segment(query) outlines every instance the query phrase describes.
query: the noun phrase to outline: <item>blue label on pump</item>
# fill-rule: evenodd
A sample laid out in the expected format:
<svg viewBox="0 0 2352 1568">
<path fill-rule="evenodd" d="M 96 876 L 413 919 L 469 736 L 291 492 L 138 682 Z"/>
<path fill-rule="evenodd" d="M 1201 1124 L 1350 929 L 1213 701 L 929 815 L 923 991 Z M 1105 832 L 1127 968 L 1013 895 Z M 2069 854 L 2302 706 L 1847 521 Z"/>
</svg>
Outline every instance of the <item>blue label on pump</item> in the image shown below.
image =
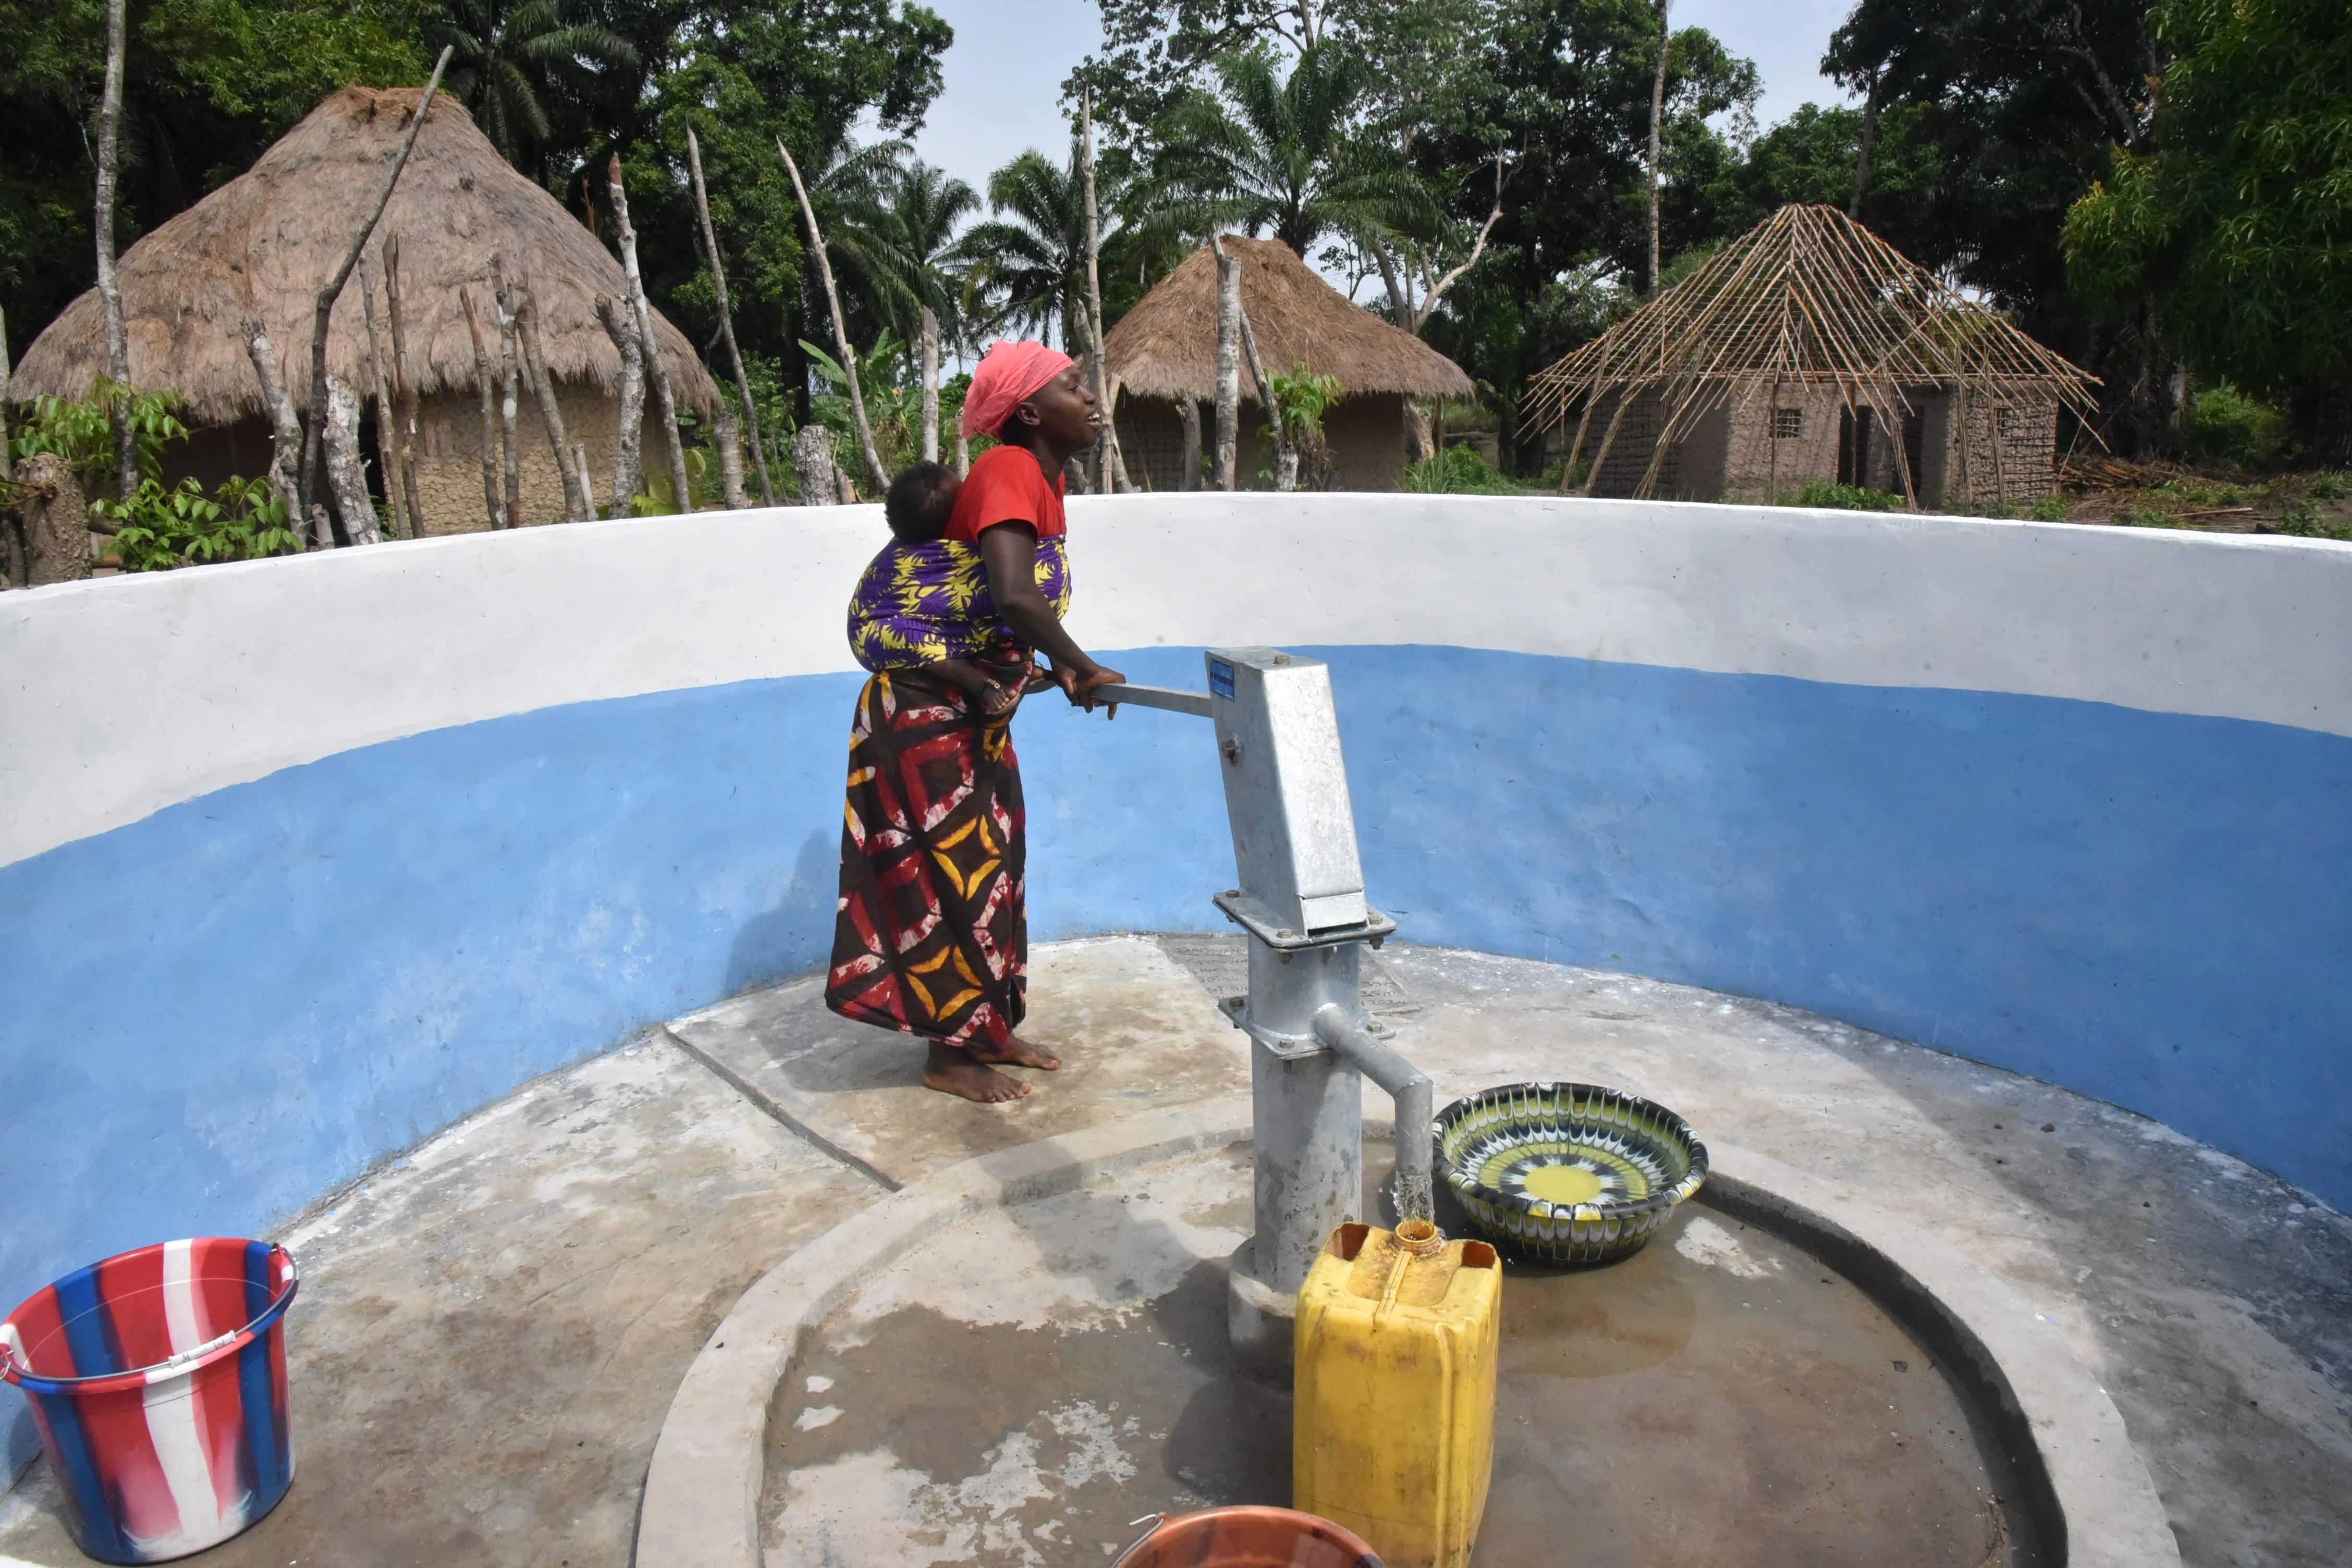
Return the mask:
<svg viewBox="0 0 2352 1568">
<path fill-rule="evenodd" d="M 1213 695 L 1233 700 L 1235 695 L 1234 666 L 1213 658 L 1209 661 L 1209 680 Z"/>
</svg>

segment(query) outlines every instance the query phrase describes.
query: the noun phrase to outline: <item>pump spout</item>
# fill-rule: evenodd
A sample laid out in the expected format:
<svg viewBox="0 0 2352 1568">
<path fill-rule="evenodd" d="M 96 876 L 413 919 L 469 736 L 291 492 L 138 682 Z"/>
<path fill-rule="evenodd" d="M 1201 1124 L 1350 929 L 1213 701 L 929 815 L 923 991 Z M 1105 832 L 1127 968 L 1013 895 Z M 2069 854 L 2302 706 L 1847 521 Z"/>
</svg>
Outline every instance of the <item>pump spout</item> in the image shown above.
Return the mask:
<svg viewBox="0 0 2352 1568">
<path fill-rule="evenodd" d="M 1316 1038 L 1339 1054 L 1392 1097 L 1394 1103 L 1396 1168 L 1395 1197 L 1401 1220 L 1433 1220 L 1433 1111 L 1431 1079 L 1395 1050 L 1360 1026 L 1338 1004 L 1327 1004 L 1317 1010 L 1312 1022 Z"/>
</svg>

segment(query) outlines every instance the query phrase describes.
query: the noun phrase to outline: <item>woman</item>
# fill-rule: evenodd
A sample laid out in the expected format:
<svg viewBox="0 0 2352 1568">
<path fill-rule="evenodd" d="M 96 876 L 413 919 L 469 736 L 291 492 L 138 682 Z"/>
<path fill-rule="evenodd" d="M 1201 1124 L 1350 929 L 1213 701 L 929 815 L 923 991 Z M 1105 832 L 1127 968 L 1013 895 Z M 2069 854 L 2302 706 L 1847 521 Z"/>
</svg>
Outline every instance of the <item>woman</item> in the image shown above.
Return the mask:
<svg viewBox="0 0 2352 1568">
<path fill-rule="evenodd" d="M 1031 1091 L 998 1066 L 1056 1069 L 1061 1059 L 1014 1033 L 1025 1014 L 1025 846 L 1020 774 L 1008 728 L 1017 703 L 995 714 L 928 669 L 876 673 L 862 690 L 853 731 L 836 930 L 825 1001 L 835 1013 L 928 1039 L 925 1085 L 983 1103 L 1013 1100 Z M 1062 476 L 1068 459 L 1095 441 L 1101 416 L 1076 363 L 1037 342 L 995 343 L 976 368 L 961 417 L 965 434 L 993 433 L 1002 443 L 975 460 L 952 511 L 946 537 L 969 552 L 968 616 L 996 633 L 976 664 L 1016 690 L 1024 689 L 1035 651 L 1051 660 L 1053 683 L 1090 712 L 1099 688 L 1125 679 L 1088 658 L 1059 624 L 1069 600 Z"/>
</svg>

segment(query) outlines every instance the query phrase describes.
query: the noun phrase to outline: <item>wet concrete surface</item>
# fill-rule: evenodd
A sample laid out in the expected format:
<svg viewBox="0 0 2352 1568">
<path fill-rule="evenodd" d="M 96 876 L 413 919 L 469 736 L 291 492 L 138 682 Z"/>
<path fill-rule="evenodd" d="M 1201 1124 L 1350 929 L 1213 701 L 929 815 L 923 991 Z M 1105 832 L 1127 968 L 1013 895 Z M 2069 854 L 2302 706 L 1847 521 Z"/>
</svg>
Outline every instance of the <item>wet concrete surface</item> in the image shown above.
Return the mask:
<svg viewBox="0 0 2352 1568">
<path fill-rule="evenodd" d="M 673 1022 L 672 1033 L 789 1121 L 807 1129 L 895 1184 L 904 1184 L 959 1161 L 1153 1109 L 1250 1092 L 1246 1043 L 1190 975 L 1150 940 L 1127 938 L 1054 944 L 1032 949 L 1029 1016 L 1020 1033 L 1066 1058 L 1057 1073 L 1024 1075 L 1038 1092 L 1010 1104 L 984 1106 L 947 1099 L 919 1085 L 923 1042 L 831 1015 L 822 1005 L 822 976 L 751 994 Z"/>
<path fill-rule="evenodd" d="M 1246 1056 L 1192 968 L 1222 984 L 1238 938 L 1107 938 L 1033 949 L 1032 1032 L 1072 1058 L 1014 1108 L 971 1108 L 919 1088 L 914 1043 L 831 1017 L 807 980 L 742 997 L 674 1026 L 702 1055 L 657 1040 L 535 1083 L 289 1224 L 306 1277 L 289 1327 L 299 1473 L 288 1503 L 255 1531 L 200 1561 L 252 1568 L 289 1563 L 615 1565 L 629 1562 L 642 1473 L 677 1378 L 745 1283 L 884 1192 L 829 1145 L 905 1182 L 973 1154 L 1138 1112 L 1246 1091 Z M 1655 1097 L 1714 1136 L 1832 1180 L 1945 1238 L 2021 1290 L 2114 1395 L 2192 1566 L 2352 1563 L 2352 1221 L 2229 1156 L 2102 1103 L 1801 1012 L 1627 976 L 1391 943 L 1380 960 L 1398 995 L 1399 1045 L 1451 1096 L 1498 1082 L 1567 1077 Z M 1194 1203 L 1181 1271 L 1125 1284 L 1070 1258 L 1038 1264 L 1039 1278 L 1083 1282 L 968 1332 L 1073 1333 L 1138 1291 L 1179 1311 L 1189 1270 L 1226 1252 L 1249 1222 Z M 83 1561 L 65 1541 L 43 1466 L 0 1500 L 0 1555 L 54 1568 Z M 779 1434 L 830 1402 L 792 1384 Z M 1049 1469 L 1067 1468 L 1076 1438 L 1049 1427 L 1038 1440 Z M 971 1478 L 944 1462 L 892 1479 L 918 1499 L 928 1477 Z M 1180 1460 L 1215 1492 L 1214 1442 Z M 923 1561 L 883 1552 L 841 1563 Z"/>
<path fill-rule="evenodd" d="M 1236 1374 L 1225 1355 L 1223 1268 L 1213 1252 L 1249 1226 L 1245 1149 L 1151 1165 L 1087 1190 L 975 1217 L 905 1257 L 831 1321 L 794 1363 L 770 1414 L 768 1563 L 774 1568 L 875 1563 L 1102 1564 L 1151 1512 L 1289 1500 L 1291 1414 L 1288 1395 Z M 1895 1563 L 1974 1568 L 2042 1561 L 2020 1528 L 2006 1466 L 1975 1414 L 1923 1349 L 1861 1292 L 1794 1247 L 1693 1206 L 1640 1254 L 1603 1270 L 1512 1267 L 1505 1286 L 1495 1479 L 1475 1561 L 1482 1568 L 1549 1565 Z"/>
<path fill-rule="evenodd" d="M 2352 1220 L 2252 1166 L 2148 1120 L 2061 1089 L 1787 1007 L 1626 976 L 1451 951 L 1391 946 L 1384 958 L 1423 1006 L 1401 1034 L 1402 1047 L 1434 1077 L 1443 1100 L 1479 1086 L 1528 1078 L 1570 1077 L 1631 1089 L 1681 1110 L 1700 1130 L 1826 1176 L 1937 1233 L 2014 1285 L 2058 1325 L 2114 1399 L 2158 1487 L 2187 1564 L 2339 1566 L 2352 1562 Z"/>
</svg>

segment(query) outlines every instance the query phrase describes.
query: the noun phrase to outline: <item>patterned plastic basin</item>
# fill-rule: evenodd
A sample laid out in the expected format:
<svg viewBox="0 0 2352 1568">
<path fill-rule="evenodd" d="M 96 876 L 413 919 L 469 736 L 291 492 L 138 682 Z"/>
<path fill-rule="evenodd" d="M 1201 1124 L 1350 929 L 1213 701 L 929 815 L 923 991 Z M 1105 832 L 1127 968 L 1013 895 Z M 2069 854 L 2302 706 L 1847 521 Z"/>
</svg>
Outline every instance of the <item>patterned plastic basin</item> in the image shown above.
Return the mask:
<svg viewBox="0 0 2352 1568">
<path fill-rule="evenodd" d="M 1513 1257 L 1556 1264 L 1594 1264 L 1612 1261 L 1640 1248 L 1703 1184 L 1707 1173 L 1707 1153 L 1685 1120 L 1662 1106 L 1622 1091 L 1586 1084 L 1538 1082 L 1498 1087 L 1456 1100 L 1441 1111 L 1436 1122 L 1438 1173 L 1456 1196 L 1473 1230 Z"/>
</svg>

